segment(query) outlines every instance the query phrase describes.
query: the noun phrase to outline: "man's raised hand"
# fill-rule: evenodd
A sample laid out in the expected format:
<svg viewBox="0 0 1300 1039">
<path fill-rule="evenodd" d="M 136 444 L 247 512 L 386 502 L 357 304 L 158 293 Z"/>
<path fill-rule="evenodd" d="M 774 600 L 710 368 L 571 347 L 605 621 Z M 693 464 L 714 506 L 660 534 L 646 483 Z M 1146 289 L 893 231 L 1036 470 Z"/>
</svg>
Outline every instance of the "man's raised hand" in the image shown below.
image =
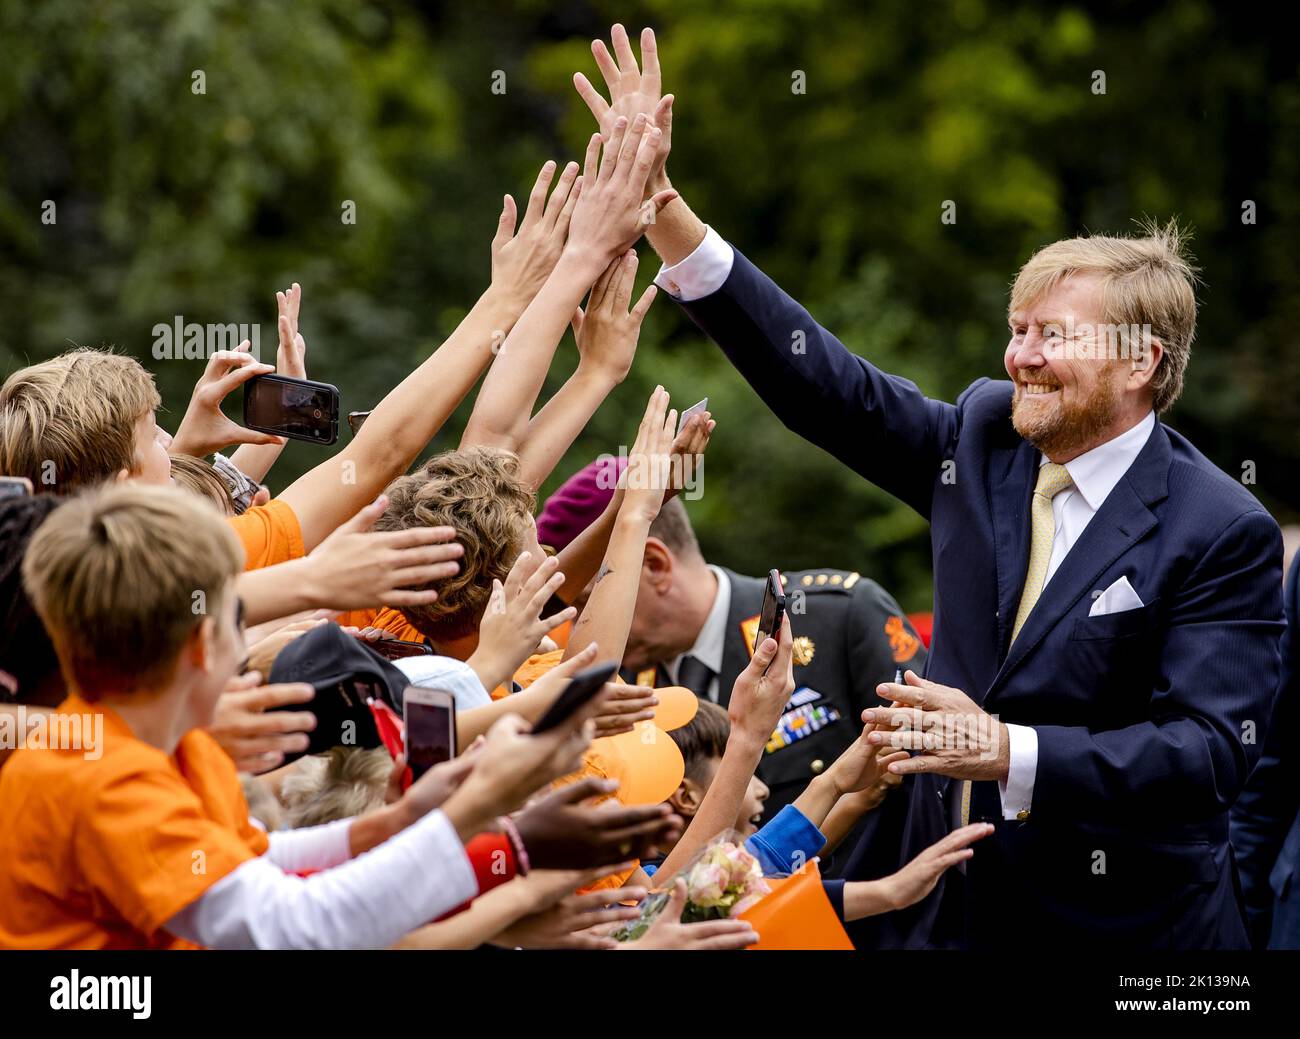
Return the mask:
<svg viewBox="0 0 1300 1039">
<path fill-rule="evenodd" d="M 613 130 L 615 121 L 621 116 L 630 121 L 640 114 L 649 118 L 662 134 L 646 186 L 646 196 L 668 188 L 665 164 L 671 147 L 671 136 L 673 95 L 661 94 L 661 76 L 654 30 L 645 27 L 641 34 L 642 68 L 638 67 L 626 30 L 621 24 L 614 24 L 611 35 L 617 61 L 601 39 L 592 42 L 592 52 L 610 93 L 609 103 L 583 73 L 575 73 L 574 82 L 576 89 L 596 119 L 601 133 L 608 139 Z"/>
</svg>

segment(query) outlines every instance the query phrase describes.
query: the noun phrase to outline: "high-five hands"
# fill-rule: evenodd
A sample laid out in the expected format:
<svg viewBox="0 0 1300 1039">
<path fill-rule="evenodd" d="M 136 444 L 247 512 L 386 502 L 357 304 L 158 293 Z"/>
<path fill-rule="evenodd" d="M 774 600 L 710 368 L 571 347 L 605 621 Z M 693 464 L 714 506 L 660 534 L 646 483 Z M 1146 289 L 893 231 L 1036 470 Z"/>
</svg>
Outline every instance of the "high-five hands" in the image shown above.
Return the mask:
<svg viewBox="0 0 1300 1039">
<path fill-rule="evenodd" d="M 894 702 L 895 706 L 869 709 L 861 717 L 874 728 L 867 736 L 869 742 L 882 747 L 923 752 L 889 765 L 889 772 L 898 775 L 926 772 L 967 780 L 1006 780 L 1010 764 L 1009 741 L 1006 725 L 984 711 L 962 691 L 923 679 L 909 669 L 904 676 L 905 684 L 883 683 L 876 688 L 880 698 Z"/>
<path fill-rule="evenodd" d="M 621 24 L 614 24 L 611 35 L 616 61 L 602 40 L 595 40 L 590 47 L 610 93 L 609 103 L 581 72 L 574 74 L 575 87 L 597 121 L 602 134 L 608 138 L 618 117 L 634 120 L 638 114 L 647 117 L 662 133 L 646 185 L 646 197 L 669 187 L 665 166 L 671 145 L 673 94 L 661 95 L 661 75 L 655 36 L 652 28 L 643 29 L 640 41 L 644 68 L 639 68 L 626 31 Z"/>
<path fill-rule="evenodd" d="M 663 137 L 662 131 L 643 115 L 638 113 L 631 121 L 622 116 L 616 117 L 609 135 L 593 134 L 586 150 L 581 192 L 571 217 L 566 252 L 601 271 L 637 241 L 661 209 L 677 195 L 672 189 L 663 189 L 646 196 L 646 186 Z"/>
</svg>

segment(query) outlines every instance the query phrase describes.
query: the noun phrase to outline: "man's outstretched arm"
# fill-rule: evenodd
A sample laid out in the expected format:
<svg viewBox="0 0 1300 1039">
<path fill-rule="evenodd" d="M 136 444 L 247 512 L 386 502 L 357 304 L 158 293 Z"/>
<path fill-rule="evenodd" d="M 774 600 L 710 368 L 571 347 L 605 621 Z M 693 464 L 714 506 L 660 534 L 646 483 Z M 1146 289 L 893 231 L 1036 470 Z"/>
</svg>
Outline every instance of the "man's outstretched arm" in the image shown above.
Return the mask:
<svg viewBox="0 0 1300 1039">
<path fill-rule="evenodd" d="M 702 222 L 679 195 L 660 212 L 646 234 L 665 264 L 656 281 L 721 348 L 735 366 L 784 424 L 927 516 L 941 463 L 952 455 L 959 421 L 954 406 L 926 398 L 912 382 L 885 374 L 852 353 L 798 303 Z M 602 128 L 613 119 L 649 113 L 664 134 L 646 190 L 671 191 L 665 160 L 671 148 L 674 97 L 661 93 L 661 76 L 653 30 L 644 29 L 641 40 L 644 69 L 639 69 L 625 30 L 616 24 L 612 36 L 616 58 L 599 40 L 591 48 L 610 93 L 610 102 L 579 72 L 574 84 Z"/>
</svg>

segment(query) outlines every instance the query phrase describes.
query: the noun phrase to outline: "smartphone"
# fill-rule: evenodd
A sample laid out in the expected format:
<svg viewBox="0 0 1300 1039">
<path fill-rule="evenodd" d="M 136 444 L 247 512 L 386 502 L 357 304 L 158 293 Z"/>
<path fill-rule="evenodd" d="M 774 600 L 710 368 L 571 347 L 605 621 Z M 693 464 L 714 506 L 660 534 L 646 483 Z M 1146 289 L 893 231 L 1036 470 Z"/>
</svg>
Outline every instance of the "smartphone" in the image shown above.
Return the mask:
<svg viewBox="0 0 1300 1039">
<path fill-rule="evenodd" d="M 769 637 L 779 638 L 779 633 L 784 615 L 786 599 L 783 591 L 780 572 L 773 568 L 769 573 L 752 652 L 756 652 L 758 647 Z"/>
<path fill-rule="evenodd" d="M 33 493 L 33 486 L 30 480 L 25 477 L 0 476 L 0 500 L 12 497 L 30 497 Z"/>
<path fill-rule="evenodd" d="M 451 760 L 456 754 L 456 733 L 454 695 L 447 691 L 410 685 L 405 691 L 403 705 L 405 729 L 405 751 L 413 782 L 434 766 Z"/>
<path fill-rule="evenodd" d="M 596 695 L 617 671 L 617 663 L 604 663 L 594 665 L 575 674 L 563 691 L 532 729 L 533 734 L 540 734 L 563 723 Z"/>
<path fill-rule="evenodd" d="M 374 641 L 365 641 L 365 645 L 390 661 L 412 657 L 433 654 L 433 649 L 428 644 L 394 639 L 378 639 Z"/>
<path fill-rule="evenodd" d="M 697 414 L 707 410 L 708 402 L 707 395 L 704 399 L 682 412 L 679 418 L 679 423 L 676 435 L 680 435 L 690 418 Z"/>
<path fill-rule="evenodd" d="M 371 414 L 371 411 L 355 411 L 347 413 L 347 421 L 351 431 L 355 435 Z"/>
<path fill-rule="evenodd" d="M 251 379 L 244 384 L 243 423 L 247 428 L 322 445 L 329 445 L 337 442 L 340 399 L 338 388 L 326 383 L 269 374 Z"/>
</svg>

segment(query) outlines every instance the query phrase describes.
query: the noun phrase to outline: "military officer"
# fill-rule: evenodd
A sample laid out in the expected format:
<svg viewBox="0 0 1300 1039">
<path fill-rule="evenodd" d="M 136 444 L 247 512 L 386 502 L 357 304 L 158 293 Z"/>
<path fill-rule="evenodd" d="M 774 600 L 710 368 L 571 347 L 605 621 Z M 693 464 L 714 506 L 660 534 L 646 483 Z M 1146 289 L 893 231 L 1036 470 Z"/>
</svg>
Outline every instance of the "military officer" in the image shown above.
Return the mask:
<svg viewBox="0 0 1300 1039">
<path fill-rule="evenodd" d="M 861 732 L 861 710 L 881 704 L 874 690 L 881 681 L 893 681 L 901 668 L 924 672 L 925 648 L 895 600 L 881 586 L 855 572 L 829 569 L 782 573 L 794 644 L 795 690 L 765 750 L 758 774 L 770 788 L 767 817 L 795 799 Z M 676 498 L 664 506 L 648 537 L 636 610 L 624 658 L 625 676 L 645 685 L 681 684 L 725 707 L 735 680 L 751 658 L 766 581 L 706 563 L 682 504 Z"/>
<path fill-rule="evenodd" d="M 861 711 L 881 704 L 874 690 L 880 682 L 894 681 L 901 669 L 924 673 L 926 650 L 896 601 L 880 585 L 856 572 L 826 569 L 782 574 L 793 637 L 795 690 L 765 750 L 758 773 L 770 789 L 766 818 L 793 800 L 862 732 Z M 623 661 L 625 679 L 644 685 L 682 685 L 726 707 L 734 682 L 751 657 L 766 578 L 749 577 L 706 563 L 682 502 L 675 497 L 663 506 L 647 537 L 635 613 Z M 561 548 L 606 508 L 615 479 L 598 480 L 598 462 L 576 473 L 548 500 L 538 520 L 539 538 L 544 545 Z M 852 848 L 851 836 L 841 846 Z"/>
</svg>

